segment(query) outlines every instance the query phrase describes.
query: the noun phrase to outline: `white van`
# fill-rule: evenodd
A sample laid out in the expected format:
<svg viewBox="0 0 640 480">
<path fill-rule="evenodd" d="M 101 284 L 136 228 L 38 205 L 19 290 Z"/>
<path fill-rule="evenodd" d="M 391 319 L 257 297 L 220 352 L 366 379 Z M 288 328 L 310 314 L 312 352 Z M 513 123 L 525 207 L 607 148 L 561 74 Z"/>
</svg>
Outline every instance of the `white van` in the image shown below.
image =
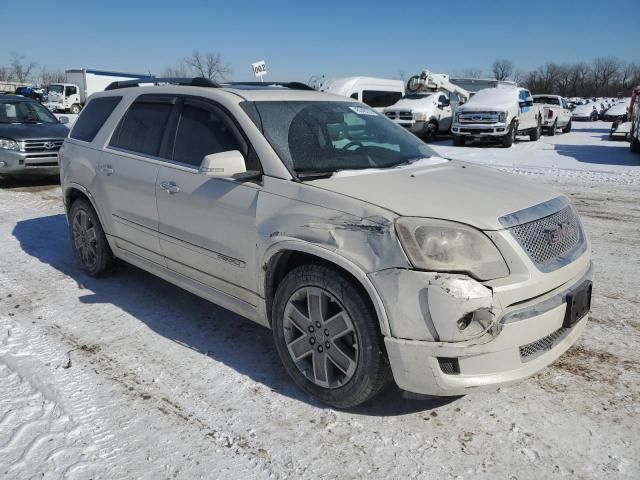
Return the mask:
<svg viewBox="0 0 640 480">
<path fill-rule="evenodd" d="M 370 77 L 365 77 L 358 76 L 354 77 L 345 77 L 327 81 L 319 90 L 343 96 L 362 102 L 379 111 L 381 111 L 386 107 L 393 105 L 404 96 L 405 88 L 403 81 Z"/>
</svg>

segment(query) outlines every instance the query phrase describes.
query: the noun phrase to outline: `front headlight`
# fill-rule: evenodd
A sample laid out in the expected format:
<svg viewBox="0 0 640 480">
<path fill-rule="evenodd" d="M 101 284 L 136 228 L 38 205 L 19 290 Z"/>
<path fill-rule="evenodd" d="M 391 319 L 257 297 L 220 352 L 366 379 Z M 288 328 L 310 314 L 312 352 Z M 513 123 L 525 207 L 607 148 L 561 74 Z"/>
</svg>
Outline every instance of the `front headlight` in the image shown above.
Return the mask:
<svg viewBox="0 0 640 480">
<path fill-rule="evenodd" d="M 454 120 L 455 123 L 459 123 L 460 121 L 460 113 L 458 112 L 459 113 L 455 113 Z"/>
<path fill-rule="evenodd" d="M 425 113 L 421 112 L 413 112 L 413 117 L 415 121 L 426 121 L 427 117 Z"/>
<path fill-rule="evenodd" d="M 19 143 L 11 139 L 4 138 L 0 138 L 0 148 L 9 150 L 13 150 L 20 151 L 21 147 Z"/>
<path fill-rule="evenodd" d="M 509 274 L 509 270 L 501 254 L 491 240 L 479 230 L 462 224 L 442 220 L 410 217 L 401 217 L 396 222 L 396 230 L 399 238 L 411 262 L 416 268 L 429 271 L 450 272 L 464 272 L 479 280 L 487 280 L 504 277 Z"/>
<path fill-rule="evenodd" d="M 499 112 L 498 117 L 498 121 L 502 123 L 504 123 L 506 119 L 506 113 L 504 112 Z"/>
</svg>

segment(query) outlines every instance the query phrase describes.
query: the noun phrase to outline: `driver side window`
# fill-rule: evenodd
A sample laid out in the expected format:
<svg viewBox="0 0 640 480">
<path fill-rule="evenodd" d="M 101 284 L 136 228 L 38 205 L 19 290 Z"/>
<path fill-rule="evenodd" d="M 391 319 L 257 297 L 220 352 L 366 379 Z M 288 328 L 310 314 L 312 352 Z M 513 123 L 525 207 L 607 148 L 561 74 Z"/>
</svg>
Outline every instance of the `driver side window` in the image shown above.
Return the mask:
<svg viewBox="0 0 640 480">
<path fill-rule="evenodd" d="M 172 160 L 198 167 L 201 165 L 204 156 L 211 154 L 237 150 L 246 153 L 234 129 L 221 111 L 217 109 L 198 106 L 187 103 L 183 107 L 176 132 Z"/>
</svg>

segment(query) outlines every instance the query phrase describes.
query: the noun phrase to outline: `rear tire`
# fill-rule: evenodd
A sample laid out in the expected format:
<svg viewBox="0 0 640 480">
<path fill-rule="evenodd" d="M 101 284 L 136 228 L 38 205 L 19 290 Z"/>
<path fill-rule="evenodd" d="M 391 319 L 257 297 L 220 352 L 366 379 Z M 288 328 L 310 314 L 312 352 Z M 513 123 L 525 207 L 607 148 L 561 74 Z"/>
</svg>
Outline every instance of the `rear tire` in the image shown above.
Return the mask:
<svg viewBox="0 0 640 480">
<path fill-rule="evenodd" d="M 630 151 L 636 153 L 640 153 L 640 142 L 637 138 L 633 137 L 631 139 L 630 147 Z"/>
<path fill-rule="evenodd" d="M 556 135 L 557 127 L 557 118 L 554 122 L 554 124 L 549 128 L 548 132 L 548 136 L 554 136 Z"/>
<path fill-rule="evenodd" d="M 459 135 L 453 135 L 453 145 L 456 146 L 460 147 L 465 146 L 466 140 L 467 139 L 463 136 Z"/>
<path fill-rule="evenodd" d="M 323 402 L 337 408 L 350 408 L 365 402 L 376 396 L 392 378 L 377 317 L 368 299 L 351 281 L 340 272 L 329 267 L 311 264 L 299 266 L 287 274 L 279 286 L 275 295 L 272 313 L 272 330 L 277 351 L 287 372 L 301 389 Z"/>
<path fill-rule="evenodd" d="M 69 228 L 72 246 L 78 264 L 84 272 L 93 277 L 98 277 L 106 273 L 113 264 L 113 256 L 97 214 L 91 204 L 85 198 L 78 198 L 73 203 L 69 211 Z"/>
<path fill-rule="evenodd" d="M 571 130 L 572 126 L 572 122 L 570 119 L 568 123 L 563 129 L 563 133 L 569 133 Z"/>
<path fill-rule="evenodd" d="M 537 123 L 537 127 L 530 132 L 529 137 L 530 141 L 538 141 L 541 135 L 541 122 L 539 118 L 538 117 Z"/>
</svg>

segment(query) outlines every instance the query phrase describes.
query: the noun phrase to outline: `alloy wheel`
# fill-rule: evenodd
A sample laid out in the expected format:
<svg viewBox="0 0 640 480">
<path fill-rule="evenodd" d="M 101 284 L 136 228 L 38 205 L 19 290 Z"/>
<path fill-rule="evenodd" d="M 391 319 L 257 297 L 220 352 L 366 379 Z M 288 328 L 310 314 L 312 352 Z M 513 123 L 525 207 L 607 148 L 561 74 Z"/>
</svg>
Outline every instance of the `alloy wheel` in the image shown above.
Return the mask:
<svg viewBox="0 0 640 480">
<path fill-rule="evenodd" d="M 85 268 L 90 269 L 95 266 L 98 260 L 97 249 L 97 240 L 96 229 L 91 217 L 82 209 L 78 209 L 72 221 L 72 228 L 74 245 L 79 255 L 80 260 Z"/>
<path fill-rule="evenodd" d="M 329 388 L 337 388 L 343 386 L 353 377 L 358 363 L 359 351 L 358 337 L 352 319 L 338 300 L 326 290 L 316 287 L 303 287 L 294 292 L 287 302 L 282 326 L 284 330 L 284 339 L 290 356 L 299 371 L 309 380 L 320 387 Z"/>
</svg>

